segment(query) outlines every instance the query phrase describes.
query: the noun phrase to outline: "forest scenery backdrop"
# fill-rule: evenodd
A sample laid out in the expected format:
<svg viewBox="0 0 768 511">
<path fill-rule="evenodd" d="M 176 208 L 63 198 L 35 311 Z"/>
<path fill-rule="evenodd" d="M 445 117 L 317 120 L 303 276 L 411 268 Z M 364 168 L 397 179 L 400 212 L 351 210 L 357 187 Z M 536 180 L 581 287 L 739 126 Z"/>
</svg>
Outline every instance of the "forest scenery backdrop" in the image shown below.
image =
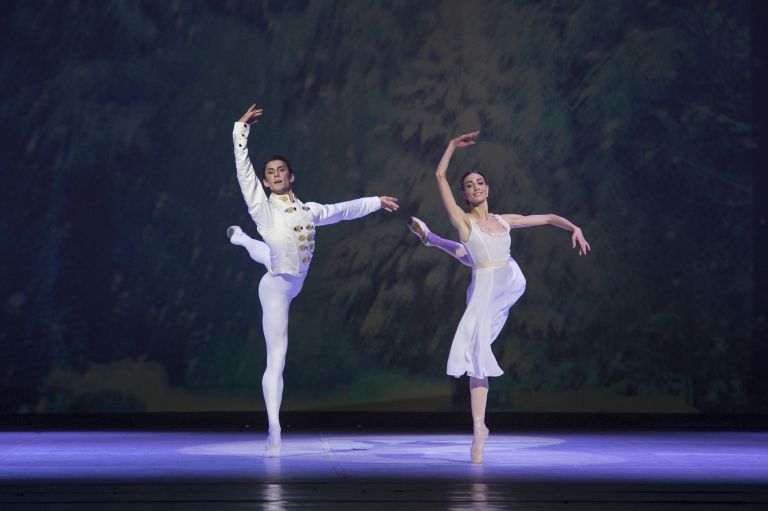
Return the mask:
<svg viewBox="0 0 768 511">
<path fill-rule="evenodd" d="M 489 180 L 491 212 L 557 213 L 581 226 L 594 251 L 578 258 L 567 232 L 549 226 L 512 231 L 512 251 L 529 283 L 493 348 L 505 375 L 491 380 L 491 410 L 547 412 L 743 412 L 768 410 L 767 398 L 753 389 L 754 309 L 753 167 L 757 145 L 752 126 L 750 1 L 587 0 L 583 1 L 403 0 L 381 1 L 68 1 L 10 2 L 1 18 L 0 191 L 0 413 L 260 410 L 265 354 L 257 287 L 264 269 L 226 239 L 226 227 L 235 224 L 257 236 L 235 178 L 231 136 L 233 124 L 253 101 L 265 109 L 262 119 L 251 131 L 249 146 L 256 165 L 273 153 L 287 154 L 296 172 L 295 192 L 302 200 L 329 203 L 372 194 L 399 196 L 402 210 L 318 229 L 316 254 L 302 293 L 292 305 L 283 410 L 463 410 L 466 381 L 445 376 L 446 354 L 463 309 L 471 271 L 437 249 L 424 247 L 404 226 L 410 214 L 425 219 L 436 233 L 456 239 L 438 198 L 433 171 L 450 137 L 480 129 L 480 142 L 454 156 L 448 176 L 453 184 L 465 170 L 480 169 Z"/>
</svg>

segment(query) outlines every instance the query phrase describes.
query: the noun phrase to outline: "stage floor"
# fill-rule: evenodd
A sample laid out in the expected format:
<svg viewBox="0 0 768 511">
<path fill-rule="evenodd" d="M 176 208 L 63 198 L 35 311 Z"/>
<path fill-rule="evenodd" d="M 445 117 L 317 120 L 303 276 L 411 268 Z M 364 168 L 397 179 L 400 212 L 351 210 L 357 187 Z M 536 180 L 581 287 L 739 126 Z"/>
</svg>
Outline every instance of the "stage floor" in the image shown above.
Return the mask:
<svg viewBox="0 0 768 511">
<path fill-rule="evenodd" d="M 344 509 L 640 509 L 720 509 L 737 505 L 741 509 L 768 509 L 768 432 L 608 432 L 596 433 L 552 432 L 490 433 L 483 466 L 469 463 L 470 434 L 357 432 L 284 433 L 281 459 L 261 458 L 265 440 L 263 434 L 236 432 L 0 432 L 0 509 L 30 509 L 43 505 L 47 509 Z"/>
</svg>

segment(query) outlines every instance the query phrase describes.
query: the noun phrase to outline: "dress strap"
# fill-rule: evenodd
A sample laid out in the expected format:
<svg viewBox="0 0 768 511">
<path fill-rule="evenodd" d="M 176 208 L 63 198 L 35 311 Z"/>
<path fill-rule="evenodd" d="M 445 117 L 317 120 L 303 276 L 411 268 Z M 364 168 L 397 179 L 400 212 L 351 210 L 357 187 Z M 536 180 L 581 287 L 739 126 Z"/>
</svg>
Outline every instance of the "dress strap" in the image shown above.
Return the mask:
<svg viewBox="0 0 768 511">
<path fill-rule="evenodd" d="M 511 229 L 510 225 L 498 214 L 492 214 L 492 216 L 498 220 L 504 227 L 508 233 Z"/>
</svg>

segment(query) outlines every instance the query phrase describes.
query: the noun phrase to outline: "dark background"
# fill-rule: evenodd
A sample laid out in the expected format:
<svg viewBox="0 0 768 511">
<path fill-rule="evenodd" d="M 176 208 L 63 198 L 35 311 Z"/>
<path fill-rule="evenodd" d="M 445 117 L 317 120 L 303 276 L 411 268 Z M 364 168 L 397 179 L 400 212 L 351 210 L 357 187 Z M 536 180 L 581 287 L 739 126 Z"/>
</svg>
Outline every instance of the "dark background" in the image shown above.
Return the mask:
<svg viewBox="0 0 768 511">
<path fill-rule="evenodd" d="M 260 381 L 265 359 L 257 285 L 264 270 L 225 238 L 226 227 L 235 223 L 256 236 L 235 178 L 230 128 L 253 101 L 266 109 L 249 142 L 256 163 L 276 152 L 288 155 L 296 171 L 295 193 L 304 200 L 334 202 L 364 195 L 391 194 L 401 198 L 402 210 L 320 229 L 315 259 L 301 296 L 292 304 L 284 410 L 465 410 L 466 382 L 443 375 L 449 346 L 463 309 L 470 272 L 445 254 L 422 246 L 403 226 L 410 213 L 423 218 L 438 233 L 455 238 L 438 200 L 433 171 L 449 137 L 480 128 L 481 144 L 456 154 L 449 172 L 455 181 L 464 170 L 480 168 L 491 183 L 492 212 L 559 213 L 582 227 L 594 250 L 588 258 L 576 257 L 566 232 L 546 227 L 513 232 L 513 252 L 529 283 L 493 348 L 506 374 L 492 381 L 489 405 L 493 410 L 532 412 L 649 412 L 766 413 L 766 211 L 757 198 L 767 187 L 761 163 L 763 50 L 756 30 L 764 9 L 747 1 L 491 1 L 141 2 L 72 0 L 8 3 L 1 21 L 0 172 L 0 413 L 230 411 L 262 409 Z"/>
</svg>

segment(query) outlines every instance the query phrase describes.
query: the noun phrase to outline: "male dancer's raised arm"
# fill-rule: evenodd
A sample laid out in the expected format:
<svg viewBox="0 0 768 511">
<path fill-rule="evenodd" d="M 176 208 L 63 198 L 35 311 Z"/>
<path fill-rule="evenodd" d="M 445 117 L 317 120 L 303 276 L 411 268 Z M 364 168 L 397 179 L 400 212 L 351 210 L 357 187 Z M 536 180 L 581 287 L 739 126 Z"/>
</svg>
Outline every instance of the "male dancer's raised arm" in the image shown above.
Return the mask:
<svg viewBox="0 0 768 511">
<path fill-rule="evenodd" d="M 248 138 L 251 125 L 256 123 L 258 118 L 262 115 L 264 109 L 257 109 L 254 103 L 241 117 L 235 124 L 233 130 L 233 143 L 238 182 L 251 217 L 260 229 L 267 229 L 271 224 L 271 211 L 267 203 L 267 196 L 251 162 L 248 151 Z"/>
</svg>

